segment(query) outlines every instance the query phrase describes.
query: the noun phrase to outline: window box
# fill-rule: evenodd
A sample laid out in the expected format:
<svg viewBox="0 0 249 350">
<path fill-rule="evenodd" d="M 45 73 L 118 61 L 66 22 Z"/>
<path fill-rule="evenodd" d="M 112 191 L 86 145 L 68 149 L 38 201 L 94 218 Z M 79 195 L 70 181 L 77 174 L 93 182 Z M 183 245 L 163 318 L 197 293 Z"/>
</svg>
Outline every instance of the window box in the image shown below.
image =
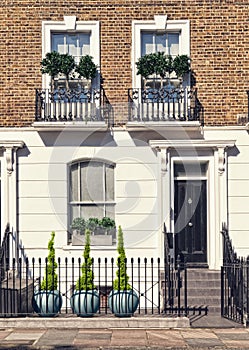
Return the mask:
<svg viewBox="0 0 249 350">
<path fill-rule="evenodd" d="M 92 234 L 91 237 L 91 245 L 97 246 L 95 245 L 102 246 L 111 246 L 113 243 L 113 235 L 109 234 Z M 79 245 L 80 246 L 85 245 L 85 236 L 84 234 L 80 234 L 78 231 L 74 230 L 72 236 L 72 245 L 75 246 Z M 116 231 L 115 229 L 115 233 L 116 235 Z"/>
</svg>

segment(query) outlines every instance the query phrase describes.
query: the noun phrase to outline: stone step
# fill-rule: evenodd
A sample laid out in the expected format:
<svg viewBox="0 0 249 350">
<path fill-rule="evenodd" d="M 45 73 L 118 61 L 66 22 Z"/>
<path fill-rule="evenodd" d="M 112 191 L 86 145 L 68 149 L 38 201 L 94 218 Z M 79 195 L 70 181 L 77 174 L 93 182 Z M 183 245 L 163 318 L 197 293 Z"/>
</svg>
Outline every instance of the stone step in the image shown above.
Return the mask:
<svg viewBox="0 0 249 350">
<path fill-rule="evenodd" d="M 208 289 L 200 288 L 196 288 L 188 287 L 187 292 L 188 296 L 197 297 L 211 296 L 220 297 L 220 295 L 221 293 L 219 288 L 212 288 Z M 184 290 L 182 289 L 180 293 L 183 295 L 184 295 Z"/>
<path fill-rule="evenodd" d="M 221 299 L 220 298 L 208 297 L 202 297 L 204 298 L 198 297 L 192 297 L 188 296 L 187 300 L 188 302 L 188 304 L 193 304 L 198 305 L 203 304 L 214 305 L 212 306 L 220 305 L 221 301 Z M 184 302 L 184 300 L 185 299 L 181 298 L 181 301 Z"/>
<path fill-rule="evenodd" d="M 207 288 L 207 289 L 211 288 L 215 288 L 220 289 L 221 285 L 221 284 L 220 280 L 189 280 L 189 279 L 187 280 L 188 288 L 200 288 L 202 289 Z M 184 279 L 183 280 L 184 282 Z"/>
<path fill-rule="evenodd" d="M 213 271 L 207 272 L 195 272 L 187 270 L 187 276 L 188 280 L 220 280 L 220 272 L 211 272 Z M 181 275 L 184 276 L 184 274 Z"/>
</svg>

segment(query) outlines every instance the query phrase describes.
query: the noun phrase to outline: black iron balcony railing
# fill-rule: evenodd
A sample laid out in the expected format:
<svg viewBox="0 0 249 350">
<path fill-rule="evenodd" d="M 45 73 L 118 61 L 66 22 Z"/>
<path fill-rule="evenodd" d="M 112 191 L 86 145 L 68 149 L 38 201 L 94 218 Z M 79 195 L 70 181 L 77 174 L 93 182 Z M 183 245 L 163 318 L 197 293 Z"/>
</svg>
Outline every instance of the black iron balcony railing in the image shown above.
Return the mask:
<svg viewBox="0 0 249 350">
<path fill-rule="evenodd" d="M 103 89 L 87 89 L 83 88 L 67 90 L 63 88 L 52 90 L 48 89 L 36 90 L 35 120 L 40 122 L 47 121 L 54 122 L 58 121 L 69 122 L 81 121 L 88 122 L 95 122 L 103 121 L 110 125 L 112 117 L 112 107 L 107 98 Z"/>
<path fill-rule="evenodd" d="M 142 89 L 129 89 L 128 93 L 129 115 L 129 121 L 141 121 L 145 122 L 156 121 L 169 121 L 173 120 L 182 121 L 196 121 L 200 119 L 200 108 L 197 97 L 197 91 L 187 87 L 183 88 L 181 87 L 175 88 L 163 87 L 158 89 L 154 88 Z"/>
</svg>

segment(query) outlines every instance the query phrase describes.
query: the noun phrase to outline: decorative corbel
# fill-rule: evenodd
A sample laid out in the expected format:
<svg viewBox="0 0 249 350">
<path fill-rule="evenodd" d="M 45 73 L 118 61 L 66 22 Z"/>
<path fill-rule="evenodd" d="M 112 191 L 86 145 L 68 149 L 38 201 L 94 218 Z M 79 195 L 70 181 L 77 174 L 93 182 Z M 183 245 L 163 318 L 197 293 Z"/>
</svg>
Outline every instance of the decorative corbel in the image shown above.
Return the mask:
<svg viewBox="0 0 249 350">
<path fill-rule="evenodd" d="M 6 147 L 5 149 L 6 159 L 7 171 L 8 175 L 11 175 L 13 171 L 13 151 L 12 147 Z"/>
<path fill-rule="evenodd" d="M 164 149 L 162 153 L 161 151 L 161 170 L 163 174 L 164 175 L 168 170 L 168 154 L 166 149 Z"/>
<path fill-rule="evenodd" d="M 225 148 L 223 147 L 218 147 L 218 169 L 219 175 L 222 175 L 224 173 L 225 169 Z"/>
<path fill-rule="evenodd" d="M 6 166 L 7 174 L 10 175 L 13 173 L 14 167 L 13 168 L 14 160 L 14 155 L 18 149 L 23 147 L 24 146 L 24 142 L 22 141 L 17 141 L 3 140 L 5 141 L 0 141 L 0 147 L 5 153 Z"/>
</svg>

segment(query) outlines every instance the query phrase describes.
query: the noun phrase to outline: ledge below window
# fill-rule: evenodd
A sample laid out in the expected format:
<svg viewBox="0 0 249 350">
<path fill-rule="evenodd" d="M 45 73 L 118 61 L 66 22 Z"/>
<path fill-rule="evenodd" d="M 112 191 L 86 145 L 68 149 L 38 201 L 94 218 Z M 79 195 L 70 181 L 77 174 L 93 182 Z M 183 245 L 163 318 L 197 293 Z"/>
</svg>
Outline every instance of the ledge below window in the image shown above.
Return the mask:
<svg viewBox="0 0 249 350">
<path fill-rule="evenodd" d="M 158 121 L 160 122 L 154 121 L 143 122 L 141 121 L 131 121 L 126 123 L 126 126 L 127 130 L 132 131 L 138 131 L 142 130 L 144 131 L 148 130 L 149 131 L 153 130 L 157 131 L 161 130 L 178 131 L 182 130 L 189 131 L 201 131 L 202 127 L 200 122 L 198 121 Z"/>
<path fill-rule="evenodd" d="M 89 122 L 83 122 L 79 121 L 75 122 L 51 122 L 47 121 L 45 122 L 35 122 L 31 125 L 38 131 L 89 131 L 87 130 L 96 131 L 105 131 L 109 128 L 107 123 L 103 121 Z"/>
</svg>

